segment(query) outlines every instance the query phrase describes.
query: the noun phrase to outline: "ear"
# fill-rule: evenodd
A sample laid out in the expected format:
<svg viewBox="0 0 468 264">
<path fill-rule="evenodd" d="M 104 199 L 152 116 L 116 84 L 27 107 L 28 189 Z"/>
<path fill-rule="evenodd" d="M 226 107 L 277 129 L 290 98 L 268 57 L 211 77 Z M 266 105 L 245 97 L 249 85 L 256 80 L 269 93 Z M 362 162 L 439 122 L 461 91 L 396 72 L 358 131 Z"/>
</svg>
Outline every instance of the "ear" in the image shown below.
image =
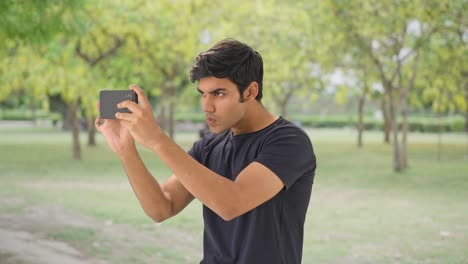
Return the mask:
<svg viewBox="0 0 468 264">
<path fill-rule="evenodd" d="M 255 100 L 256 96 L 257 96 L 259 91 L 258 88 L 258 83 L 254 81 L 253 83 L 252 81 L 244 92 L 244 100 L 247 101 L 252 99 Z"/>
</svg>

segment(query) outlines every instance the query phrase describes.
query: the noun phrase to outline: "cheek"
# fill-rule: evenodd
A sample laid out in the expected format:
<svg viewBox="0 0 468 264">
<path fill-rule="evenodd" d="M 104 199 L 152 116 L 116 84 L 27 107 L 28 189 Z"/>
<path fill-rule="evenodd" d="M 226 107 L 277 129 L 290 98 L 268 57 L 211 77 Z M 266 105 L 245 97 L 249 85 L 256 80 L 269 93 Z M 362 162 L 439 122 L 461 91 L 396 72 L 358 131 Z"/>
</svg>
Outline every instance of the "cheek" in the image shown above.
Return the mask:
<svg viewBox="0 0 468 264">
<path fill-rule="evenodd" d="M 225 98 L 224 100 L 220 100 L 218 107 L 226 114 L 234 114 L 239 111 L 242 107 L 242 103 L 239 102 L 239 101 L 234 98 Z"/>
<path fill-rule="evenodd" d="M 240 119 L 241 119 L 244 114 L 245 111 L 244 104 L 237 101 L 231 100 L 233 101 L 226 102 L 226 104 L 223 104 L 219 110 L 218 113 L 223 116 L 225 120 L 231 123 L 235 123 Z"/>
</svg>

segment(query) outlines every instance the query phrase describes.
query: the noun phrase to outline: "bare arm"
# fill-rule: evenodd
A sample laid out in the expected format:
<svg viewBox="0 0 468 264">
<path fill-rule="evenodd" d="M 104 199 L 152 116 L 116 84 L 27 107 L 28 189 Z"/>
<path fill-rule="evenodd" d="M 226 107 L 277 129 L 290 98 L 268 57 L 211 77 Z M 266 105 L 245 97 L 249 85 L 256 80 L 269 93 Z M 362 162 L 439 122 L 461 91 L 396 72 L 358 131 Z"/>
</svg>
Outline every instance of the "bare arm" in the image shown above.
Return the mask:
<svg viewBox="0 0 468 264">
<path fill-rule="evenodd" d="M 245 213 L 260 205 L 270 199 L 280 191 L 285 186 L 277 175 L 260 163 L 254 162 L 247 166 L 238 176 L 234 182 L 214 172 L 196 161 L 162 132 L 159 132 L 157 143 L 152 149 L 174 173 L 183 186 L 204 204 L 225 220 L 228 221 Z"/>
<path fill-rule="evenodd" d="M 147 169 L 138 153 L 136 151 L 119 157 L 127 174 L 132 187 L 142 207 L 147 215 L 157 222 L 161 222 L 177 214 L 191 202 L 194 198 L 177 179 L 174 175 L 167 179 L 162 187 Z"/>
<path fill-rule="evenodd" d="M 112 151 L 117 154 L 127 174 L 132 187 L 146 214 L 156 221 L 160 222 L 175 215 L 188 205 L 194 198 L 177 179 L 173 174 L 161 187 L 158 182 L 147 169 L 138 153 L 136 149 L 134 140 L 127 128 L 122 126 L 120 121 L 111 119 L 106 119 L 103 123 L 101 117 L 97 117 L 95 123 L 96 129 L 102 133 Z"/>
<path fill-rule="evenodd" d="M 247 212 L 267 201 L 279 192 L 285 186 L 279 177 L 269 169 L 260 163 L 253 162 L 240 173 L 234 182 L 218 174 L 197 162 L 164 133 L 156 123 L 154 119 L 150 104 L 143 92 L 139 87 L 132 85 L 131 88 L 138 94 L 139 104 L 131 101 L 124 101 L 117 106 L 123 108 L 127 107 L 132 113 L 117 113 L 116 115 L 121 125 L 127 129 L 136 141 L 155 152 L 174 174 L 186 190 L 225 220 L 230 220 Z M 151 203 L 163 200 L 165 196 L 159 191 L 156 198 Z M 143 185 L 141 192 L 138 188 L 135 192 L 148 193 Z M 144 171 L 139 166 L 130 171 Z M 175 185 L 174 189 L 181 189 L 182 187 Z M 151 181 L 146 178 L 145 185 Z M 178 191 L 172 193 L 182 193 Z M 170 189 L 169 185 L 165 188 Z"/>
</svg>

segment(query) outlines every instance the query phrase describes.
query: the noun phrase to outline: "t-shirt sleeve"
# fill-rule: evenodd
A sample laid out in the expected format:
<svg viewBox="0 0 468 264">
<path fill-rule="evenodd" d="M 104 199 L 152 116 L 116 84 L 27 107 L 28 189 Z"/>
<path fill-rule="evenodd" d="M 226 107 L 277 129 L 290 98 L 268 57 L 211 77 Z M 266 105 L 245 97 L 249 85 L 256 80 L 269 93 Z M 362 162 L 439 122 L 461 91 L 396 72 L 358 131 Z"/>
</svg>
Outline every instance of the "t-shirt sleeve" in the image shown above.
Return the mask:
<svg viewBox="0 0 468 264">
<path fill-rule="evenodd" d="M 210 144 L 215 138 L 216 140 L 216 135 L 214 134 L 209 134 L 195 141 L 192 147 L 188 152 L 189 155 L 199 162 L 203 164 L 204 154 L 206 146 Z"/>
<path fill-rule="evenodd" d="M 304 175 L 314 176 L 316 165 L 316 160 L 311 141 L 305 132 L 298 128 L 284 128 L 276 131 L 269 135 L 268 139 L 266 140 L 262 149 L 255 161 L 260 163 L 268 168 L 280 178 L 284 184 L 286 189 L 288 189 L 295 183 L 297 179 Z"/>
<path fill-rule="evenodd" d="M 202 139 L 200 139 L 195 142 L 194 143 L 192 147 L 188 152 L 189 155 L 200 163 L 201 163 L 202 151 L 204 147 L 204 140 Z"/>
</svg>

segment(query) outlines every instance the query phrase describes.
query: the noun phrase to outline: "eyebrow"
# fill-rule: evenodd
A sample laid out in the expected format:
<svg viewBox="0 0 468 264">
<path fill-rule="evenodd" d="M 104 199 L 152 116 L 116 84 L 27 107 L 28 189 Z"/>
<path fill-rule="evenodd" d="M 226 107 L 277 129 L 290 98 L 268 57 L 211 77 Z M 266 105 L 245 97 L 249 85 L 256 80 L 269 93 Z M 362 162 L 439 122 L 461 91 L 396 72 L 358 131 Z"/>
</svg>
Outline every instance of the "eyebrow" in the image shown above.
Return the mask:
<svg viewBox="0 0 468 264">
<path fill-rule="evenodd" d="M 224 92 L 228 90 L 225 88 L 216 88 L 208 92 L 210 94 L 214 94 L 220 92 Z M 200 94 L 204 94 L 204 92 L 197 87 L 197 89 Z"/>
</svg>

